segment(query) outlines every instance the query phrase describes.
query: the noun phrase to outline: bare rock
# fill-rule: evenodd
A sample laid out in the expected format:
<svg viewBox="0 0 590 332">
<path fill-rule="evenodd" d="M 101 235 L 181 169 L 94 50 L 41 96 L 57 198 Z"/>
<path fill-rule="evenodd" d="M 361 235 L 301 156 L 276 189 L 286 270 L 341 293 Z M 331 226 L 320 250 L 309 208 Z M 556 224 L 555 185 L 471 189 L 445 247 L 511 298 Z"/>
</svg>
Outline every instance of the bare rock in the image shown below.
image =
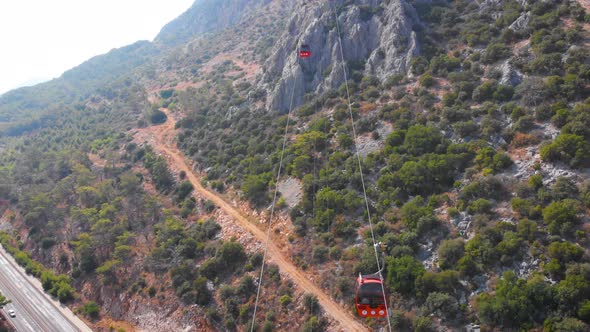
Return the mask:
<svg viewBox="0 0 590 332">
<path fill-rule="evenodd" d="M 472 278 L 472 281 L 475 287 L 475 289 L 469 296 L 470 298 L 478 294 L 489 291 L 490 286 L 489 288 L 488 281 L 490 280 L 489 276 L 485 275 L 479 275 Z"/>
<path fill-rule="evenodd" d="M 10 232 L 15 228 L 11 225 L 9 214 L 10 216 L 9 210 L 7 210 L 0 218 L 0 231 Z"/>
<path fill-rule="evenodd" d="M 226 118 L 227 120 L 231 120 L 232 117 L 238 113 L 239 113 L 240 109 L 238 107 L 234 106 L 230 106 L 226 114 Z"/>
<path fill-rule="evenodd" d="M 560 177 L 564 177 L 578 179 L 579 175 L 577 171 L 573 170 L 567 166 L 559 163 L 553 164 L 555 163 L 543 163 L 541 167 L 541 172 L 543 176 L 543 184 L 548 185 L 553 183 Z"/>
<path fill-rule="evenodd" d="M 455 227 L 456 227 L 459 232 L 460 236 L 467 237 L 472 221 L 472 218 L 467 212 L 463 211 L 458 215 L 454 218 L 451 219 L 451 221 Z"/>
<path fill-rule="evenodd" d="M 560 131 L 556 126 L 549 122 L 540 125 L 543 134 L 545 139 L 549 139 L 553 140 L 559 135 Z"/>
<path fill-rule="evenodd" d="M 530 254 L 525 257 L 525 258 L 519 265 L 517 269 L 515 269 L 519 278 L 527 279 L 533 272 L 538 271 L 540 260 L 537 258 L 533 258 Z"/>
<path fill-rule="evenodd" d="M 488 10 L 491 8 L 499 6 L 501 4 L 501 0 L 484 0 L 478 3 L 480 12 L 483 12 Z"/>
<path fill-rule="evenodd" d="M 499 68 L 502 74 L 502 76 L 499 82 L 501 84 L 507 85 L 516 86 L 522 82 L 523 75 L 510 64 L 509 60 L 507 60 Z"/>
<path fill-rule="evenodd" d="M 523 157 L 514 160 L 514 165 L 512 166 L 514 173 L 514 178 L 520 180 L 524 180 L 535 174 L 536 172 L 534 168 L 534 165 L 540 162 L 540 156 L 536 147 L 528 147 L 525 149 L 526 153 Z"/>
<path fill-rule="evenodd" d="M 513 30 L 515 32 L 525 32 L 528 27 L 530 21 L 531 15 L 530 11 L 522 14 L 509 26 L 509 29 Z"/>
<path fill-rule="evenodd" d="M 369 153 L 378 151 L 382 148 L 383 144 L 382 145 L 383 142 L 376 140 L 372 139 L 370 136 L 358 136 L 355 145 L 359 152 L 359 155 L 363 158 L 365 158 Z"/>
<path fill-rule="evenodd" d="M 426 244 L 420 244 L 420 248 L 419 250 L 418 257 L 422 262 L 422 263 L 426 269 L 431 271 L 436 269 L 438 266 L 438 254 L 436 250 L 432 241 L 430 241 Z"/>
<path fill-rule="evenodd" d="M 353 4 L 346 7 L 339 13 L 337 19 L 342 42 L 341 46 L 333 10 L 339 7 L 341 3 L 316 2 L 318 3 L 303 2 L 296 7 L 287 26 L 287 30 L 274 48 L 271 55 L 264 65 L 264 72 L 260 88 L 267 90 L 267 108 L 284 112 L 303 103 L 305 94 L 310 93 L 318 93 L 338 88 L 345 80 L 345 75 L 342 69 L 342 56 L 347 64 L 355 62 L 365 66 L 360 68 L 367 75 L 375 75 L 384 81 L 391 74 L 404 73 L 408 70 L 412 57 L 420 52 L 416 35 L 412 27 L 418 20 L 413 7 L 404 0 L 393 0 L 387 3 L 375 0 L 365 0 L 362 5 Z M 312 56 L 302 61 L 298 56 L 298 49 L 301 44 L 310 44 Z"/>
<path fill-rule="evenodd" d="M 297 205 L 301 200 L 303 192 L 302 191 L 302 184 L 298 179 L 291 177 L 282 180 L 278 184 L 278 189 L 282 196 L 285 200 L 286 204 L 291 208 Z"/>
</svg>

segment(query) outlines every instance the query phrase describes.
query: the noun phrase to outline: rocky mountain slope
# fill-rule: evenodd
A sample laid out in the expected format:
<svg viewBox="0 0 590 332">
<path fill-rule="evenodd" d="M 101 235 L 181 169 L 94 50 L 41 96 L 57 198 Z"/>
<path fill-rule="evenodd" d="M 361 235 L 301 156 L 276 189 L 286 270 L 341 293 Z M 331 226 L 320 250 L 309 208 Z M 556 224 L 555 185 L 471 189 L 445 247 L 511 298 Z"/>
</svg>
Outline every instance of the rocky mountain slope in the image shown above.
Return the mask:
<svg viewBox="0 0 590 332">
<path fill-rule="evenodd" d="M 216 32 L 221 31 L 234 25 L 242 20 L 250 13 L 254 13 L 263 6 L 267 6 L 270 0 L 246 0 L 240 1 L 226 0 L 222 1 L 206 0 L 197 0 L 188 10 L 176 19 L 164 26 L 156 37 L 155 42 L 173 46 L 185 43 L 197 36 L 210 32 Z"/>
<path fill-rule="evenodd" d="M 239 232 L 208 200 L 191 197 L 185 173 L 169 168 L 174 164 L 149 146 L 173 139 L 200 173 L 202 183 L 255 219 L 267 218 L 275 186 L 282 192 L 270 238 L 298 269 L 347 310 L 353 310 L 353 277 L 376 269 L 355 153 L 360 152 L 376 239 L 382 246 L 394 330 L 459 330 L 477 324 L 492 330 L 543 329 L 549 331 L 586 331 L 590 320 L 589 209 L 590 205 L 590 98 L 589 19 L 585 1 L 400 1 L 345 0 L 325 2 L 199 0 L 185 13 L 165 27 L 154 42 L 141 42 L 96 58 L 44 85 L 12 91 L 0 97 L 1 145 L 0 172 L 3 242 L 12 244 L 24 265 L 44 280 L 48 291 L 73 305 L 98 327 L 123 326 L 128 329 L 244 330 L 251 322 L 262 244 Z M 302 294 L 273 264 L 263 279 L 263 304 L 257 320 L 260 330 L 339 330 L 310 294 Z M 159 137 L 157 125 L 166 120 L 166 114 L 176 117 L 176 137 Z M 309 45 L 313 56 L 301 60 L 296 53 L 301 44 Z M 384 329 L 386 321 L 365 321 L 366 328 Z M 283 159 L 281 179 L 275 184 L 279 161 Z M 286 148 L 282 149 L 287 121 Z"/>
<path fill-rule="evenodd" d="M 294 107 L 300 106 L 304 101 L 304 94 L 320 94 L 331 89 L 337 89 L 344 81 L 344 75 L 341 67 L 344 61 L 352 69 L 360 71 L 364 75 L 377 77 L 382 81 L 394 74 L 405 74 L 409 69 L 412 58 L 420 52 L 415 29 L 419 28 L 421 24 L 412 5 L 405 0 L 384 2 L 378 1 L 361 1 L 348 6 L 338 2 L 321 2 L 301 3 L 291 17 L 286 30 L 281 36 L 280 41 L 272 50 L 272 55 L 264 64 L 265 71 L 261 83 L 268 91 L 267 108 L 284 112 L 288 110 L 290 102 L 290 96 L 294 84 Z M 297 51 L 302 44 L 311 45 L 312 57 L 304 61 L 299 60 Z M 336 25 L 336 14 L 338 21 Z"/>
</svg>

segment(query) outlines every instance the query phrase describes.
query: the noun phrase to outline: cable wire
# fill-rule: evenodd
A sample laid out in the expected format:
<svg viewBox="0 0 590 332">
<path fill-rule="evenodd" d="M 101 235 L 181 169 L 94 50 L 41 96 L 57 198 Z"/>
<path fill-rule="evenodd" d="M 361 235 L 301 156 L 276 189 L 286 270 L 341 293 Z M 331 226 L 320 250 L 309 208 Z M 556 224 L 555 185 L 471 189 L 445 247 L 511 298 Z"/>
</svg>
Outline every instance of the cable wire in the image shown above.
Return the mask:
<svg viewBox="0 0 590 332">
<path fill-rule="evenodd" d="M 294 92 L 296 83 L 294 79 L 290 100 L 289 110 L 287 116 L 287 122 L 285 128 L 279 165 L 277 176 L 275 184 L 275 189 L 272 203 L 271 207 L 271 211 L 269 219 L 267 223 L 268 224 L 266 238 L 265 243 L 265 247 L 261 267 L 260 275 L 257 290 L 255 304 L 250 332 L 254 331 L 257 310 L 263 277 L 265 262 L 268 251 L 268 246 L 270 239 L 270 232 L 275 209 L 276 202 L 278 194 L 278 187 L 282 169 L 283 160 L 287 139 L 288 129 L 289 127 L 294 98 Z"/>
<path fill-rule="evenodd" d="M 392 331 L 387 300 L 384 285 L 384 279 L 382 275 L 381 266 L 379 259 L 371 217 L 364 179 L 361 160 L 359 150 L 356 146 L 357 138 L 354 119 L 352 109 L 345 63 L 343 55 L 342 40 L 340 30 L 338 17 L 336 11 L 332 8 L 334 13 L 334 17 L 336 21 L 336 25 L 339 42 L 339 47 L 341 58 L 347 96 L 349 113 L 351 121 L 354 142 L 359 169 L 367 214 L 374 251 L 378 269 L 379 276 L 381 280 L 381 288 L 384 301 L 389 332 Z"/>
</svg>

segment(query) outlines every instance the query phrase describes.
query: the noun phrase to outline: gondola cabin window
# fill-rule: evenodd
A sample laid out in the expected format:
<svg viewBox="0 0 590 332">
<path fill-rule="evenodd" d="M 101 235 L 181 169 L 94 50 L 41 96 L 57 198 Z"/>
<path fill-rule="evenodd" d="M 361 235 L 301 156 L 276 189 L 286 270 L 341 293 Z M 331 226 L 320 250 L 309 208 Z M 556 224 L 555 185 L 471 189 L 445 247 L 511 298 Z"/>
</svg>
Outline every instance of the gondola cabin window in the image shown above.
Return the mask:
<svg viewBox="0 0 590 332">
<path fill-rule="evenodd" d="M 299 52 L 299 57 L 302 58 L 309 58 L 311 55 L 311 50 L 309 46 L 310 45 L 303 44 L 300 49 Z"/>
<path fill-rule="evenodd" d="M 378 278 L 371 276 L 365 276 L 359 275 L 356 283 L 355 292 L 355 305 L 359 316 L 364 317 L 372 317 L 374 318 L 385 317 L 386 314 L 385 301 L 383 294 L 382 281 Z"/>
</svg>

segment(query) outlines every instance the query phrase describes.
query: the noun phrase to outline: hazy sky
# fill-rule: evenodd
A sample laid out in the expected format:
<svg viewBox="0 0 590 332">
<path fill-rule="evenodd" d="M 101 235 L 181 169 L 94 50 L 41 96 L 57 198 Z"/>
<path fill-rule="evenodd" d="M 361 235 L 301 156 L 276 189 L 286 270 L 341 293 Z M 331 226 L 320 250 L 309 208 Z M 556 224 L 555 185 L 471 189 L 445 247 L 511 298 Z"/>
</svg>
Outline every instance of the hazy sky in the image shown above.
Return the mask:
<svg viewBox="0 0 590 332">
<path fill-rule="evenodd" d="M 105 53 L 112 49 L 127 45 L 139 40 L 152 40 L 164 25 L 182 13 L 191 6 L 194 0 L 0 0 L 0 94 L 18 86 L 32 81 L 47 80 L 59 76 L 65 71 L 96 55 Z"/>
</svg>

